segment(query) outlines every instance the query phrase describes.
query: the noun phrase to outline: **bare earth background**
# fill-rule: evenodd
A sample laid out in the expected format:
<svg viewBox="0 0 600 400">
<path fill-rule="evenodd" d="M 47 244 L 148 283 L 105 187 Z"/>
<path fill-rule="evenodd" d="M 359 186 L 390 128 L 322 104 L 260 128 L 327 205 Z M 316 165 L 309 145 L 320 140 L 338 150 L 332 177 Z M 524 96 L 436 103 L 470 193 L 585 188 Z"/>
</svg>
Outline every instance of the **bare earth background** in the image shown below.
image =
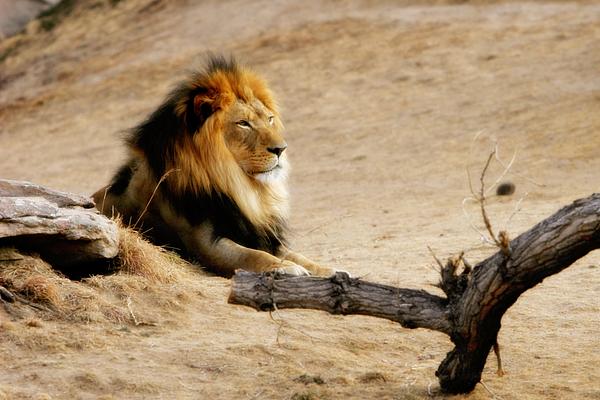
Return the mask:
<svg viewBox="0 0 600 400">
<path fill-rule="evenodd" d="M 505 164 L 517 154 L 508 178 L 518 187 L 512 198 L 492 199 L 488 210 L 495 229 L 506 228 L 512 238 L 567 203 L 600 189 L 600 2 L 440 1 L 232 1 L 126 0 L 120 1 L 83 1 L 48 32 L 34 22 L 23 34 L 0 42 L 0 177 L 32 181 L 68 191 L 90 193 L 106 183 L 125 155 L 119 137 L 156 107 L 172 85 L 201 63 L 206 50 L 233 54 L 268 78 L 282 106 L 294 170 L 292 177 L 294 248 L 314 259 L 373 281 L 433 291 L 437 276 L 427 245 L 443 258 L 465 250 L 472 263 L 492 253 L 468 221 L 481 228 L 477 207 L 461 204 L 469 192 L 466 168 L 471 169 L 476 185 L 481 168 L 496 141 Z M 140 287 L 129 298 L 138 317 L 156 325 L 95 321 L 79 323 L 48 317 L 35 322 L 11 319 L 0 310 L 0 399 L 94 398 L 269 399 L 422 399 L 440 396 L 434 371 L 452 345 L 444 335 L 423 330 L 406 330 L 393 323 L 372 318 L 334 316 L 312 311 L 281 311 L 272 315 L 226 304 L 230 281 L 198 273 L 182 284 Z M 525 294 L 505 316 L 499 338 L 507 376 L 497 377 L 492 356 L 476 391 L 459 399 L 600 399 L 600 253 L 594 253 Z M 159 301 L 186 284 L 186 295 L 169 304 Z M 504 168 L 495 162 L 487 180 L 490 186 Z M 524 198 L 520 210 L 511 218 L 519 199 Z M 310 383 L 306 373 L 323 383 Z"/>
</svg>

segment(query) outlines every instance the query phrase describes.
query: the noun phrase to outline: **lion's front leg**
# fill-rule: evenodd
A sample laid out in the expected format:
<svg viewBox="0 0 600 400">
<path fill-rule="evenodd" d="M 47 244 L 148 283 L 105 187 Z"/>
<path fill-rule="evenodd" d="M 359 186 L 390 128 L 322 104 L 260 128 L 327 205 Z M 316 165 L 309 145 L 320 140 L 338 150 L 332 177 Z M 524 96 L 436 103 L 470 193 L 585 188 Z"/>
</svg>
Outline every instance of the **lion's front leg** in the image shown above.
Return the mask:
<svg viewBox="0 0 600 400">
<path fill-rule="evenodd" d="M 296 263 L 291 260 L 281 259 L 273 255 L 266 252 L 245 247 L 238 244 L 227 238 L 221 238 L 211 246 L 213 247 L 208 251 L 209 262 L 214 268 L 227 275 L 233 275 L 236 269 L 243 269 L 255 272 L 262 272 L 275 270 L 284 273 L 301 276 L 302 275 L 310 275 L 309 271 L 303 266 Z"/>
<path fill-rule="evenodd" d="M 319 265 L 301 254 L 294 252 L 290 250 L 284 246 L 280 246 L 277 256 L 281 257 L 281 258 L 302 266 L 307 269 L 310 273 L 314 275 L 325 276 L 330 276 L 334 274 L 337 270 Z"/>
<path fill-rule="evenodd" d="M 282 259 L 275 256 L 264 251 L 248 248 L 237 243 L 227 238 L 214 239 L 211 226 L 208 223 L 202 226 L 193 228 L 182 238 L 188 251 L 197 257 L 210 268 L 226 276 L 232 276 L 237 268 L 255 272 L 262 272 L 275 270 L 284 273 L 295 275 L 310 275 L 309 271 L 302 266 L 290 260 Z"/>
</svg>

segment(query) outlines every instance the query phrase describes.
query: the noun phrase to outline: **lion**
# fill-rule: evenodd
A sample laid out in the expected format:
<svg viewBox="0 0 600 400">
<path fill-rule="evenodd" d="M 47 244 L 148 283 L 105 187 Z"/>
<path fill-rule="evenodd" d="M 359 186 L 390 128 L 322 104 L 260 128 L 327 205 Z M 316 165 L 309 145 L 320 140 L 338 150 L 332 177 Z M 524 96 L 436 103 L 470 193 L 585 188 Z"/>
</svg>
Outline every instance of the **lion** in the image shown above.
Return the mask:
<svg viewBox="0 0 600 400">
<path fill-rule="evenodd" d="M 197 260 L 206 268 L 224 276 L 232 276 L 237 268 L 260 272 L 273 270 L 294 275 L 331 275 L 335 270 L 323 267 L 286 247 L 287 224 L 289 212 L 287 144 L 283 135 L 283 124 L 272 94 L 264 80 L 234 60 L 212 55 L 204 70 L 193 74 L 188 80 L 179 85 L 147 119 L 131 131 L 126 139 L 130 154 L 128 160 L 116 173 L 109 185 L 97 191 L 93 196 L 99 210 L 107 216 L 119 215 L 126 223 L 143 232 L 155 243 L 175 247 L 187 257 Z"/>
</svg>

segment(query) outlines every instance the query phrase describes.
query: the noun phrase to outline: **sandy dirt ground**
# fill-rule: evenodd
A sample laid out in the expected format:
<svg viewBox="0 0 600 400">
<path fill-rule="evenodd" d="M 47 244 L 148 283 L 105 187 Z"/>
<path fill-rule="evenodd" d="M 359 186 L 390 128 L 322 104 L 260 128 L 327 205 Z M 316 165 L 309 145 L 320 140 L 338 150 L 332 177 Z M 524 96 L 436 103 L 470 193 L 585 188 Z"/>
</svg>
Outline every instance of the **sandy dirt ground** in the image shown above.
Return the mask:
<svg viewBox="0 0 600 400">
<path fill-rule="evenodd" d="M 470 170 L 476 184 L 485 160 L 495 144 L 504 163 L 515 160 L 505 178 L 517 184 L 514 196 L 490 199 L 488 211 L 495 229 L 505 229 L 514 237 L 569 202 L 598 190 L 600 171 L 600 2 L 392 1 L 236 1 L 124 0 L 85 2 L 49 32 L 30 24 L 25 34 L 0 42 L 0 177 L 32 181 L 68 191 L 89 193 L 106 183 L 125 155 L 119 138 L 157 106 L 170 88 L 211 51 L 233 54 L 269 79 L 282 107 L 292 163 L 293 248 L 318 261 L 372 281 L 433 291 L 438 278 L 428 246 L 442 259 L 464 250 L 473 263 L 496 251 L 481 241 L 481 219 L 476 207 L 462 202 L 470 194 L 466 170 Z M 198 274 L 191 281 L 132 294 L 134 312 L 154 325 L 106 322 L 75 323 L 58 318 L 15 319 L 0 311 L 0 399 L 387 399 L 421 399 L 441 397 L 434 371 L 452 346 L 446 335 L 424 330 L 407 330 L 391 322 L 368 317 L 334 316 L 314 311 L 284 310 L 272 315 L 225 303 L 230 284 L 226 279 Z M 505 316 L 499 338 L 507 376 L 497 377 L 491 356 L 480 384 L 471 395 L 453 398 L 487 399 L 600 399 L 600 253 L 593 253 L 524 294 Z M 175 308 L 159 302 L 184 283 L 189 290 Z M 503 171 L 502 164 L 494 160 L 487 181 L 490 186 Z"/>
</svg>

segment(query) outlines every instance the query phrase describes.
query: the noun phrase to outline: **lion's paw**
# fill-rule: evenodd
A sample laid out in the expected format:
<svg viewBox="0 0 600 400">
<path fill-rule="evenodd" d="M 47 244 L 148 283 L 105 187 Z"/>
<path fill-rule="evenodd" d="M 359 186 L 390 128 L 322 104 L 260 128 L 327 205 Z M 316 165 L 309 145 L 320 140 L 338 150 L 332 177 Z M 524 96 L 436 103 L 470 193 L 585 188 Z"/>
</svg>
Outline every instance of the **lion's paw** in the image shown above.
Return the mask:
<svg viewBox="0 0 600 400">
<path fill-rule="evenodd" d="M 322 267 L 314 267 L 316 268 L 311 268 L 311 271 L 315 274 L 319 276 L 326 277 L 330 277 L 335 276 L 338 272 L 347 274 L 350 278 L 351 277 L 353 276 L 348 272 L 344 270 L 334 269 L 336 268 Z"/>
<path fill-rule="evenodd" d="M 292 275 L 297 276 L 307 276 L 311 275 L 309 271 L 303 267 L 299 265 L 293 263 L 289 261 L 284 261 L 272 270 L 280 273 Z"/>
<path fill-rule="evenodd" d="M 336 269 L 331 269 L 331 272 L 329 276 L 332 276 L 339 272 L 339 273 L 343 273 L 347 275 L 348 275 L 348 277 L 352 278 L 352 274 L 349 272 L 344 270 Z"/>
</svg>

